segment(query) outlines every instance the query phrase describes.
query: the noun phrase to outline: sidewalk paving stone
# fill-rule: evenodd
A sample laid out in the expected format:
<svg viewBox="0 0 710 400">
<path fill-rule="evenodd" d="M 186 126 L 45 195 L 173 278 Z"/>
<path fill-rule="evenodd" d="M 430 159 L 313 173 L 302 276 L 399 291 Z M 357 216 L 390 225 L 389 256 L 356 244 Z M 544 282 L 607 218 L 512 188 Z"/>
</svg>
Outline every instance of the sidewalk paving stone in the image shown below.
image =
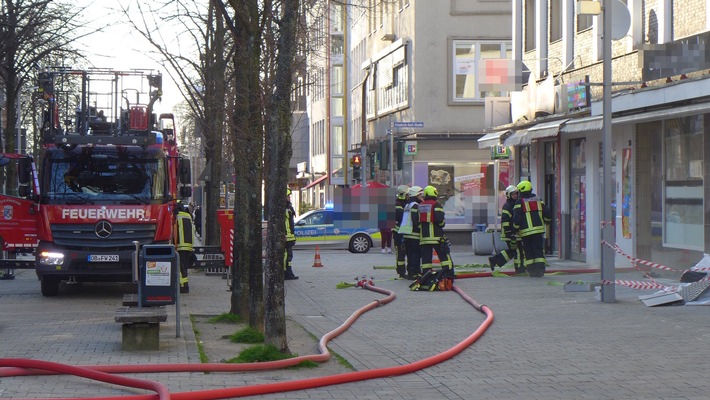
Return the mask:
<svg viewBox="0 0 710 400">
<path fill-rule="evenodd" d="M 562 286 L 550 286 L 548 282 L 564 283 L 570 280 L 599 281 L 599 272 L 588 274 L 528 277 L 458 279 L 454 284 L 495 313 L 494 323 L 478 341 L 451 360 L 411 374 L 286 393 L 256 396 L 261 399 L 690 399 L 708 398 L 710 382 L 701 375 L 710 368 L 710 355 L 704 345 L 710 323 L 706 307 L 645 307 L 637 297 L 654 291 L 617 287 L 615 304 L 600 303 L 593 292 L 564 292 Z M 336 289 L 338 282 L 354 283 L 357 276 L 372 276 L 378 286 L 396 291 L 396 300 L 363 315 L 354 326 L 332 342 L 329 348 L 348 360 L 357 370 L 389 367 L 414 362 L 446 350 L 475 331 L 485 318 L 453 292 L 410 292 L 407 280 L 393 280 L 395 270 L 375 270 L 373 265 L 394 265 L 393 256 L 376 252 L 354 255 L 344 251 L 320 250 L 323 268 L 313 268 L 314 251 L 296 250 L 293 267 L 300 280 L 286 282 L 286 313 L 318 338 L 343 323 L 355 309 L 384 296 L 358 288 Z M 128 352 L 120 350 L 121 328 L 112 319 L 126 286 L 118 285 L 85 285 L 62 288 L 59 298 L 43 298 L 33 271 L 22 270 L 14 281 L 0 281 L 0 358 L 33 358 L 76 365 L 174 363 L 200 362 L 188 314 L 216 315 L 229 311 L 228 283 L 220 277 L 194 273 L 190 279 L 191 293 L 181 298 L 181 338 L 175 338 L 174 307 L 168 306 L 168 321 L 160 327 L 161 350 L 153 352 Z M 0 378 L 0 398 L 112 396 L 136 392 L 69 376 Z M 276 380 L 258 372 L 231 374 L 176 373 L 140 375 L 166 384 L 173 393 L 272 382 Z M 488 257 L 474 256 L 469 246 L 454 246 L 452 253 L 455 264 L 485 264 Z M 551 259 L 551 268 L 595 269 L 585 264 Z M 643 280 L 639 272 L 617 272 L 618 279 Z M 277 381 L 289 380 L 295 374 L 285 369 Z"/>
</svg>

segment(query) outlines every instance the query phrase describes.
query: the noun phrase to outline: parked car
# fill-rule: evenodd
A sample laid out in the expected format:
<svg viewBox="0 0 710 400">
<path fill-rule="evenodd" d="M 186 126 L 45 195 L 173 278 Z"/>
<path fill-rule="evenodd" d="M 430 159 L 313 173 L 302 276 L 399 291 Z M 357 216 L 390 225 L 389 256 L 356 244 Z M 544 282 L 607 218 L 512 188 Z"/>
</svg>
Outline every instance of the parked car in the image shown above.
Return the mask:
<svg viewBox="0 0 710 400">
<path fill-rule="evenodd" d="M 353 253 L 367 253 L 373 245 L 375 239 L 380 239 L 380 231 L 375 227 L 365 227 L 357 226 L 361 221 L 334 221 L 335 212 L 331 209 L 321 209 L 307 212 L 299 216 L 295 221 L 296 248 L 314 247 L 317 245 L 321 248 L 340 248 L 347 249 Z"/>
</svg>

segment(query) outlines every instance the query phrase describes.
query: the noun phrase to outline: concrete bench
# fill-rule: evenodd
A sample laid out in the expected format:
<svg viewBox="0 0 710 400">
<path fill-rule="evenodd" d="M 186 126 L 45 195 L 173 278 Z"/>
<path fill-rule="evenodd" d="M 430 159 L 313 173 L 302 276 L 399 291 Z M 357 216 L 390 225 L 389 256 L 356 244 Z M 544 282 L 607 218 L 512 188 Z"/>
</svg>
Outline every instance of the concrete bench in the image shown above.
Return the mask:
<svg viewBox="0 0 710 400">
<path fill-rule="evenodd" d="M 115 316 L 115 322 L 122 323 L 122 350 L 159 350 L 159 323 L 167 321 L 167 312 L 166 308 L 162 306 L 144 307 L 138 307 L 124 306 L 116 309 Z"/>
<path fill-rule="evenodd" d="M 137 293 L 130 293 L 128 294 L 124 294 L 122 302 L 123 307 L 124 306 L 133 307 L 137 307 L 139 298 Z"/>
</svg>

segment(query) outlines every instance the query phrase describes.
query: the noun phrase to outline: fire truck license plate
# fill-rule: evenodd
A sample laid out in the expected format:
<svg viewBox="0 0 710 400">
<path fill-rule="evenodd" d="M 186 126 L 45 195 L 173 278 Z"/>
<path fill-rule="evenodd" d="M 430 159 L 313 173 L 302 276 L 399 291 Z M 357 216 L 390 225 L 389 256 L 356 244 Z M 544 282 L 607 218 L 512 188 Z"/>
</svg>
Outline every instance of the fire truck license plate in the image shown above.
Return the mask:
<svg viewBox="0 0 710 400">
<path fill-rule="evenodd" d="M 88 262 L 118 262 L 119 260 L 119 256 L 117 255 L 89 255 L 88 258 Z"/>
</svg>

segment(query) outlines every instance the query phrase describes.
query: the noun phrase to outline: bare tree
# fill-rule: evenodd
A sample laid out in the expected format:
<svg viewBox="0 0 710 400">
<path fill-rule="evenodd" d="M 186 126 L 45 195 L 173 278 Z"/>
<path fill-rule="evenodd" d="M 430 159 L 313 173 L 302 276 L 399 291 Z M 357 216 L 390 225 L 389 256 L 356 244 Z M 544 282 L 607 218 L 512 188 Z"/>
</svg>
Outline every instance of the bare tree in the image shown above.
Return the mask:
<svg viewBox="0 0 710 400">
<path fill-rule="evenodd" d="M 190 115 L 184 119 L 193 121 L 204 138 L 202 152 L 209 169 L 205 183 L 206 202 L 203 206 L 206 230 L 203 234 L 207 245 L 220 245 L 220 235 L 216 212 L 219 207 L 220 184 L 224 168 L 224 149 L 223 145 L 226 127 L 226 83 L 231 80 L 228 64 L 234 48 L 228 38 L 221 11 L 217 13 L 214 4 L 193 0 L 180 0 L 149 3 L 135 2 L 139 13 L 132 14 L 127 6 L 122 9 L 130 24 L 151 44 L 164 65 L 168 66 L 168 74 L 178 86 L 181 93 L 186 100 Z M 171 26 L 171 38 L 164 37 L 164 26 Z M 133 20 L 130 15 L 140 15 L 140 21 Z"/>
<path fill-rule="evenodd" d="M 267 240 L 267 263 L 265 278 L 268 290 L 266 294 L 265 334 L 267 342 L 283 350 L 288 349 L 286 341 L 283 266 L 285 226 L 283 222 L 286 208 L 285 192 L 288 182 L 287 172 L 292 154 L 291 139 L 291 96 L 297 45 L 300 0 L 284 0 L 275 23 L 278 28 L 278 36 L 276 50 L 272 104 L 267 123 L 267 138 L 266 151 L 269 161 L 267 168 L 267 191 L 272 194 L 269 198 L 269 221 L 276 221 L 270 225 Z"/>
<path fill-rule="evenodd" d="M 260 80 L 261 70 L 260 66 L 263 19 L 260 6 L 267 7 L 271 2 L 261 2 L 257 0 L 239 1 L 229 0 L 230 12 L 222 1 L 214 1 L 222 11 L 235 43 L 235 52 L 232 62 L 235 73 L 233 82 L 234 92 L 233 112 L 231 117 L 235 172 L 234 267 L 232 289 L 231 312 L 248 317 L 250 325 L 260 330 L 264 328 L 263 309 L 263 285 L 261 209 L 262 205 L 263 151 L 263 109 Z"/>
<path fill-rule="evenodd" d="M 31 82 L 37 69 L 48 64 L 53 60 L 60 60 L 66 56 L 79 54 L 72 47 L 73 42 L 85 35 L 78 20 L 84 8 L 78 8 L 67 2 L 44 0 L 3 0 L 0 9 L 0 77 L 6 97 L 5 108 L 7 110 L 3 134 L 4 152 L 12 153 L 18 150 L 19 145 L 16 141 L 19 102 L 23 90 L 31 90 Z"/>
<path fill-rule="evenodd" d="M 232 311 L 241 314 L 248 310 L 250 325 L 264 328 L 267 343 L 273 344 L 282 351 L 288 351 L 286 339 L 283 273 L 285 230 L 286 191 L 288 180 L 288 166 L 291 155 L 291 109 L 290 104 L 296 47 L 296 36 L 299 19 L 299 0 L 273 1 L 268 0 L 228 1 L 229 11 L 224 3 L 212 0 L 219 4 L 225 15 L 225 20 L 235 40 L 234 71 L 236 88 L 233 118 L 234 129 L 235 170 L 237 177 L 235 201 L 241 206 L 235 213 L 235 265 L 238 272 L 234 274 Z M 268 201 L 266 206 L 268 223 L 265 270 L 261 264 L 261 228 L 259 224 L 262 204 L 261 193 L 262 181 L 265 185 Z M 268 162 L 262 171 L 263 151 Z M 264 277 L 268 291 L 264 292 L 262 281 Z M 264 141 L 264 125 L 267 129 Z"/>
</svg>

